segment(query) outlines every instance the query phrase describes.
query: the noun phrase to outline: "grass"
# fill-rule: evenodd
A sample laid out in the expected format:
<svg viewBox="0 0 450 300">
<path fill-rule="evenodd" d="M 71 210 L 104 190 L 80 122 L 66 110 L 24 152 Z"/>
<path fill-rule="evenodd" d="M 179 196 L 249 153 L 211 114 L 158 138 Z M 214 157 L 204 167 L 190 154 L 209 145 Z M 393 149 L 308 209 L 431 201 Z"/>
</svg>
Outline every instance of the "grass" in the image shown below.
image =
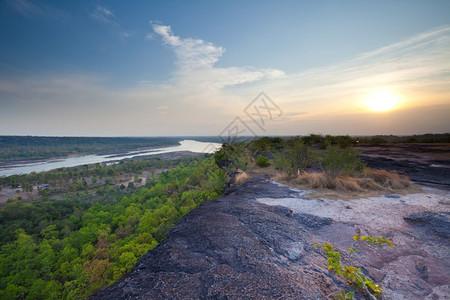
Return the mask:
<svg viewBox="0 0 450 300">
<path fill-rule="evenodd" d="M 310 197 L 322 197 L 346 199 L 367 197 L 393 193 L 400 194 L 419 192 L 421 187 L 412 185 L 409 178 L 392 171 L 370 169 L 362 162 L 356 149 L 352 148 L 340 148 L 332 145 L 323 150 L 318 150 L 301 143 L 296 143 L 286 144 L 284 148 L 273 154 L 274 158 L 270 160 L 260 155 L 255 159 L 253 154 L 247 156 L 247 166 L 249 172 L 257 174 L 266 174 L 276 181 L 296 188 L 314 190 Z M 245 182 L 248 178 L 246 173 L 242 179 L 235 178 L 234 182 Z M 269 163 L 262 163 L 262 159 L 269 161 Z M 303 158 L 306 162 L 302 163 Z"/>
<path fill-rule="evenodd" d="M 233 178 L 233 182 L 232 183 L 236 185 L 241 185 L 246 182 L 250 179 L 250 176 L 245 172 L 243 171 L 239 173 Z"/>
<path fill-rule="evenodd" d="M 285 173 L 276 172 L 272 177 L 275 181 L 298 188 L 315 190 L 311 197 L 323 197 L 347 199 L 374 196 L 390 193 L 406 194 L 420 191 L 417 186 L 412 185 L 408 177 L 400 175 L 397 173 L 384 170 L 377 170 L 366 168 L 362 174 L 358 177 L 344 176 L 330 176 L 329 174 L 317 172 L 303 172 L 296 176 L 289 176 Z"/>
<path fill-rule="evenodd" d="M 380 186 L 377 188 L 388 188 L 396 190 L 399 189 L 405 189 L 411 185 L 409 178 L 405 176 L 401 176 L 397 173 L 384 170 L 365 169 L 364 174 L 365 178 L 370 179 L 375 183 L 372 183 Z"/>
</svg>

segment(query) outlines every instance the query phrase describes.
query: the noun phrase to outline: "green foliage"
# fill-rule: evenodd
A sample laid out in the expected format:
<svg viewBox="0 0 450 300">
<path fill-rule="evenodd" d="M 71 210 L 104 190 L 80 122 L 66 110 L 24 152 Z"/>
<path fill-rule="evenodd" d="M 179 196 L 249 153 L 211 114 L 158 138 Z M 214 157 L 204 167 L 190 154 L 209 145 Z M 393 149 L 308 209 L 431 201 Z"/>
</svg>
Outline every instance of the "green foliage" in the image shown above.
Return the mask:
<svg viewBox="0 0 450 300">
<path fill-rule="evenodd" d="M 259 157 L 257 157 L 255 162 L 257 166 L 262 167 L 266 167 L 270 166 L 270 161 L 267 157 L 259 155 L 257 156 Z"/>
<path fill-rule="evenodd" d="M 350 147 L 356 144 L 357 144 L 357 139 L 351 137 L 347 135 L 343 136 L 342 135 L 338 136 L 325 135 L 325 136 L 320 135 L 316 134 L 312 134 L 303 138 L 304 142 L 308 145 L 314 146 L 320 149 L 325 149 L 329 147 L 330 146 L 336 146 L 341 148 L 345 148 Z"/>
<path fill-rule="evenodd" d="M 371 245 L 376 245 L 380 248 L 382 248 L 384 243 L 391 247 L 395 247 L 394 246 L 392 243 L 392 239 L 388 239 L 384 237 L 380 236 L 377 238 L 378 237 L 366 236 L 362 236 L 358 234 L 353 237 L 354 241 L 358 240 L 365 241 Z"/>
<path fill-rule="evenodd" d="M 92 203 L 76 197 L 60 201 L 39 201 L 28 203 L 15 199 L 11 201 L 1 210 L 0 223 L 2 235 L 0 253 L 0 299 L 83 299 L 127 274 L 139 258 L 163 240 L 168 232 L 182 216 L 205 201 L 219 197 L 223 191 L 227 179 L 223 171 L 218 168 L 212 157 L 200 161 L 194 160 L 179 164 L 171 170 L 163 173 L 146 188 L 133 188 L 134 193 L 125 195 L 116 190 Z"/>
<path fill-rule="evenodd" d="M 329 146 L 331 145 L 330 141 L 323 136 L 318 134 L 311 134 L 308 136 L 306 136 L 302 138 L 303 142 L 307 145 L 310 146 L 314 146 L 320 149 L 325 149 Z"/>
<path fill-rule="evenodd" d="M 332 146 L 330 146 L 323 152 L 322 159 L 322 165 L 326 173 L 332 177 L 336 177 L 340 175 L 355 176 L 361 174 L 365 166 L 365 165 L 360 159 L 356 150 L 352 148 L 347 148 L 343 149 Z"/>
<path fill-rule="evenodd" d="M 278 137 L 261 137 L 263 138 L 256 139 L 249 142 L 247 147 L 251 154 L 254 155 L 267 154 L 276 151 L 284 146 L 284 142 L 282 138 Z"/>
<path fill-rule="evenodd" d="M 341 290 L 341 292 L 333 297 L 335 298 L 333 299 L 338 300 L 352 300 L 354 296 L 354 292 L 353 291 L 345 292 L 345 290 Z"/>
<path fill-rule="evenodd" d="M 289 140 L 284 150 L 274 155 L 274 166 L 278 169 L 288 173 L 290 175 L 296 174 L 312 164 L 316 161 L 316 156 L 314 152 L 311 147 L 305 145 L 301 139 L 293 139 Z"/>
<path fill-rule="evenodd" d="M 248 161 L 247 156 L 245 150 L 245 143 L 237 143 L 231 145 L 225 144 L 214 154 L 214 158 L 217 165 L 224 170 L 229 173 L 230 173 L 238 169 L 245 171 L 248 165 Z"/>
<path fill-rule="evenodd" d="M 353 286 L 358 289 L 363 290 L 369 295 L 369 297 L 374 299 L 381 295 L 383 288 L 377 284 L 375 284 L 371 278 L 363 274 L 361 269 L 354 266 L 343 264 L 341 262 L 341 253 L 335 249 L 333 245 L 326 243 L 321 245 L 323 251 L 326 253 L 328 269 L 345 278 Z M 365 241 L 372 245 L 376 245 L 382 248 L 383 244 L 386 244 L 393 248 L 392 240 L 383 237 L 361 236 L 358 234 L 353 237 L 354 241 L 358 240 Z M 345 290 L 341 290 L 341 293 L 336 295 L 334 299 L 353 299 L 354 293 L 350 292 L 346 293 Z M 348 248 L 350 257 L 352 253 L 360 251 L 352 248 Z M 312 246 L 315 248 L 319 246 L 319 243 Z"/>
<path fill-rule="evenodd" d="M 47 196 L 68 190 L 74 193 L 78 191 L 86 191 L 93 188 L 104 188 L 99 193 L 104 193 L 105 185 L 112 185 L 120 174 L 124 175 L 129 174 L 133 176 L 137 173 L 141 174 L 144 170 L 147 171 L 157 169 L 164 169 L 174 167 L 182 161 L 190 161 L 196 158 L 171 160 L 164 160 L 157 158 L 152 158 L 148 159 L 139 159 L 127 161 L 121 161 L 120 163 L 111 165 L 96 164 L 91 166 L 81 166 L 70 168 L 63 168 L 46 172 L 37 173 L 33 172 L 29 174 L 18 175 L 14 175 L 6 177 L 0 177 L 0 186 L 11 186 L 17 188 L 20 184 L 25 191 L 31 192 L 34 184 L 43 183 L 49 184 L 51 188 L 44 192 L 40 192 Z M 90 182 L 85 178 L 93 178 Z"/>
</svg>

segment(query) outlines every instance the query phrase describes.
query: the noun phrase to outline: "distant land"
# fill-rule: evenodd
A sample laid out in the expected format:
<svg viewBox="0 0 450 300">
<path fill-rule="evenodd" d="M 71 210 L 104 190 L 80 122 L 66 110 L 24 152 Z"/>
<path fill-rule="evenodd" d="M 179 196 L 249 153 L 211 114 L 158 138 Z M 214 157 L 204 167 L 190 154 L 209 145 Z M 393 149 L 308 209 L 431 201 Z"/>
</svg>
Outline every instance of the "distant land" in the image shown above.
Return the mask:
<svg viewBox="0 0 450 300">
<path fill-rule="evenodd" d="M 100 154 L 115 154 L 119 152 L 123 152 L 160 147 L 174 146 L 179 145 L 179 141 L 186 139 L 186 137 L 57 137 L 35 136 L 0 136 L 0 164 L 3 162 L 40 160 L 45 159 L 75 155 Z M 221 139 L 217 137 L 189 137 L 189 139 L 204 142 L 217 142 Z"/>
<path fill-rule="evenodd" d="M 224 141 L 218 136 L 181 136 L 159 137 L 65 137 L 43 136 L 14 136 L 2 135 L 0 138 L 0 165 L 2 162 L 40 160 L 44 159 L 74 155 L 97 154 L 110 154 L 125 151 L 129 151 L 159 147 L 178 145 L 181 140 L 188 139 L 203 142 L 210 142 L 221 143 Z M 443 133 L 435 134 L 430 133 L 407 136 L 389 135 L 361 136 L 354 136 L 362 143 L 370 144 L 391 143 L 437 143 L 439 142 L 446 143 L 450 142 L 450 133 Z M 300 135 L 294 135 L 290 136 L 283 136 L 286 138 Z"/>
</svg>

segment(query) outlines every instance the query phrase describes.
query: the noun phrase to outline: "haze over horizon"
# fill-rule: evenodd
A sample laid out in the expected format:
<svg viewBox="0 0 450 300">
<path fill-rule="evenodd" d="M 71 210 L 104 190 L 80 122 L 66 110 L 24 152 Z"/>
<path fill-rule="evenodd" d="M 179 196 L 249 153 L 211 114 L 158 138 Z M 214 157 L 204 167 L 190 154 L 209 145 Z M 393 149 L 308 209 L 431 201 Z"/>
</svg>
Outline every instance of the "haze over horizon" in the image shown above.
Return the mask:
<svg viewBox="0 0 450 300">
<path fill-rule="evenodd" d="M 155 2 L 83 1 L 73 3 L 29 0 L 8 0 L 0 3 L 0 34 L 2 42 L 0 53 L 0 135 L 119 136 L 176 136 L 219 135 L 237 116 L 258 135 L 302 135 L 312 133 L 361 135 L 442 133 L 450 131 L 450 44 L 449 1 L 379 1 L 375 2 L 251 1 L 192 2 L 174 1 Z M 251 120 L 244 110 L 263 90 L 280 109 L 282 114 L 276 114 L 261 128 Z"/>
</svg>

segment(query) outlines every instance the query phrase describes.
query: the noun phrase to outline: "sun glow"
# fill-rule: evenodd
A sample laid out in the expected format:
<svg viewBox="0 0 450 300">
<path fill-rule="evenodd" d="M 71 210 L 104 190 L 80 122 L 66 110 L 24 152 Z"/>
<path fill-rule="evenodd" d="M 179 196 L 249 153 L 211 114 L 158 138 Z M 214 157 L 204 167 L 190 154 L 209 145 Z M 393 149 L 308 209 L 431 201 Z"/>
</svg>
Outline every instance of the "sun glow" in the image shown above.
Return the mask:
<svg viewBox="0 0 450 300">
<path fill-rule="evenodd" d="M 366 104 L 369 109 L 376 112 L 383 112 L 393 110 L 397 105 L 399 101 L 399 99 L 397 96 L 390 92 L 384 91 L 379 91 L 381 92 L 376 92 L 370 95 L 366 98 Z"/>
</svg>

